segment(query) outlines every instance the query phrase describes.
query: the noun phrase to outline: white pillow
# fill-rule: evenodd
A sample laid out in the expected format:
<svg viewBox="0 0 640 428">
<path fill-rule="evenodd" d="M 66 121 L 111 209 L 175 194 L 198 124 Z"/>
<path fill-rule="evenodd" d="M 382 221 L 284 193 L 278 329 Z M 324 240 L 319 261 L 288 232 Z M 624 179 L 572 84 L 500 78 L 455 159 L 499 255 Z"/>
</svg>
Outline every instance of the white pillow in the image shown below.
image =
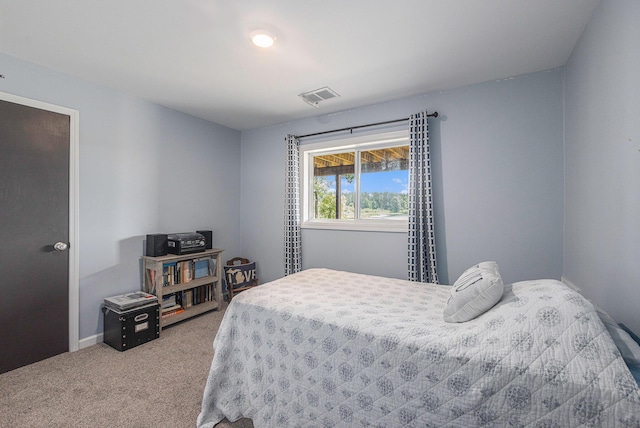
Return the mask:
<svg viewBox="0 0 640 428">
<path fill-rule="evenodd" d="M 497 263 L 492 261 L 483 262 L 466 270 L 452 286 L 451 294 L 443 313 L 445 322 L 464 322 L 477 317 L 485 312 L 495 305 L 502 297 L 504 289 L 504 285 L 498 269 Z"/>
</svg>

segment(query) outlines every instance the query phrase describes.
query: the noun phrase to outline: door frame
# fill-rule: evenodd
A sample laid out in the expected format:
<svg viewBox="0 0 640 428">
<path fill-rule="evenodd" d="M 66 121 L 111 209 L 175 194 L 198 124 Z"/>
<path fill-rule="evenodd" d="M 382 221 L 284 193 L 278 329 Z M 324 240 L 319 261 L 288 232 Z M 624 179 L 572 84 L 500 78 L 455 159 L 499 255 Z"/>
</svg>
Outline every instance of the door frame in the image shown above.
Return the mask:
<svg viewBox="0 0 640 428">
<path fill-rule="evenodd" d="M 68 286 L 69 304 L 69 352 L 79 350 L 79 253 L 78 249 L 79 237 L 79 134 L 79 111 L 65 107 L 0 91 L 0 99 L 6 101 L 53 112 L 69 116 L 70 120 L 69 163 L 69 245 L 68 253 L 69 261 L 69 282 Z"/>
</svg>

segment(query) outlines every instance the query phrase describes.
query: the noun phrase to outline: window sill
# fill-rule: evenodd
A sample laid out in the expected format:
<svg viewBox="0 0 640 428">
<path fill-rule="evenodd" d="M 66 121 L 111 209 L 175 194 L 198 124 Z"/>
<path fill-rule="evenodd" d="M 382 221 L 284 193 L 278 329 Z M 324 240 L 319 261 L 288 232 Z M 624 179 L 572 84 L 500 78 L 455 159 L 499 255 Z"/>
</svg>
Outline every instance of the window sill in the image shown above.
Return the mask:
<svg viewBox="0 0 640 428">
<path fill-rule="evenodd" d="M 322 221 L 314 220 L 312 221 L 306 221 L 301 224 L 301 229 L 314 229 L 337 230 L 365 231 L 378 232 L 407 233 L 408 225 L 406 221 L 402 220 L 395 221 L 393 220 L 383 222 L 362 220 L 358 221 L 343 221 L 339 220 L 327 221 Z"/>
</svg>

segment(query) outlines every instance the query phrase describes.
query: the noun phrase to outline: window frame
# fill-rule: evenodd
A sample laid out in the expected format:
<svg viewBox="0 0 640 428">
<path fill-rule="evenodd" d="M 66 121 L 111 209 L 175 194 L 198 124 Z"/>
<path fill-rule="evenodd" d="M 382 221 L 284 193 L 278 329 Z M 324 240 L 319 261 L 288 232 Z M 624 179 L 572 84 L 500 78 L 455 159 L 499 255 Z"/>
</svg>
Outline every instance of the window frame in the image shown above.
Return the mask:
<svg viewBox="0 0 640 428">
<path fill-rule="evenodd" d="M 347 219 L 313 219 L 313 156 L 352 151 L 360 151 L 409 145 L 409 134 L 408 130 L 395 131 L 328 140 L 320 142 L 300 145 L 301 175 L 300 191 L 301 205 L 301 229 L 318 229 L 364 231 L 407 233 L 408 227 L 407 220 Z M 360 191 L 360 161 L 358 160 L 354 167 L 357 178 L 353 193 Z M 361 207 L 355 206 L 358 215 Z M 359 196 L 355 200 L 359 203 Z"/>
</svg>

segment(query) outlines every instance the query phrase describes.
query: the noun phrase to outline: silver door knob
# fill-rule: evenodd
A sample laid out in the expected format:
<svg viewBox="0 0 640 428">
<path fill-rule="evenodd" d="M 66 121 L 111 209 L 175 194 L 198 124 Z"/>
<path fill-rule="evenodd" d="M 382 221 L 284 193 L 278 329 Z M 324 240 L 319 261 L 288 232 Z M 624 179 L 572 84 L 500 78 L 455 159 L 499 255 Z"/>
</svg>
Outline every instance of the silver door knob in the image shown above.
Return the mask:
<svg viewBox="0 0 640 428">
<path fill-rule="evenodd" d="M 66 251 L 68 248 L 69 247 L 67 243 L 61 242 L 56 242 L 53 246 L 53 248 L 57 251 Z"/>
</svg>

